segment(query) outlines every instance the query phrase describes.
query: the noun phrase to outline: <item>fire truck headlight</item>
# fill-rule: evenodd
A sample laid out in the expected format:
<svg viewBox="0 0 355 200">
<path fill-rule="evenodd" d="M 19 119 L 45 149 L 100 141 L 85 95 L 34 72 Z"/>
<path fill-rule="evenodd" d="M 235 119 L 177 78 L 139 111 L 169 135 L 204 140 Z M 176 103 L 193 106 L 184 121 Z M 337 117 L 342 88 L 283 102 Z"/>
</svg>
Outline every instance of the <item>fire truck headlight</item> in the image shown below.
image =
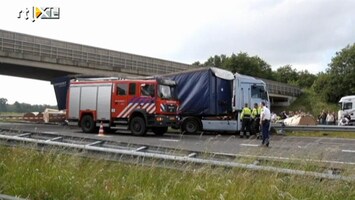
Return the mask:
<svg viewBox="0 0 355 200">
<path fill-rule="evenodd" d="M 160 122 L 164 120 L 163 117 L 156 117 L 156 121 Z"/>
</svg>

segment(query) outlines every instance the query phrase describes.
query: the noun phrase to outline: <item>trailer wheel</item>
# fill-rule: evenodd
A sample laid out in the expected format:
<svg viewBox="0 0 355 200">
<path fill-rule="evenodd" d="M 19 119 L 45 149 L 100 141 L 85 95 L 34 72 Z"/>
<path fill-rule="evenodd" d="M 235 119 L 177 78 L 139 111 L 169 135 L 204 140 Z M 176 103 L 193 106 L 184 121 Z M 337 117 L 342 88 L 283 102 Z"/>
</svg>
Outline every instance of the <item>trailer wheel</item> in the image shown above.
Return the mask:
<svg viewBox="0 0 355 200">
<path fill-rule="evenodd" d="M 154 127 L 156 128 L 152 128 L 152 132 L 156 135 L 161 136 L 165 134 L 163 133 L 166 133 L 168 129 L 168 127 Z"/>
<path fill-rule="evenodd" d="M 96 126 L 92 116 L 90 115 L 84 115 L 81 120 L 80 122 L 80 126 L 81 126 L 83 132 L 87 133 L 91 133 L 95 132 L 96 128 Z"/>
<path fill-rule="evenodd" d="M 134 116 L 130 123 L 130 129 L 132 134 L 134 135 L 141 136 L 146 134 L 147 130 L 146 125 L 144 119 L 138 116 L 135 117 Z"/>
<path fill-rule="evenodd" d="M 195 119 L 187 119 L 183 124 L 182 128 L 183 130 L 184 131 L 189 134 L 195 134 L 200 130 L 200 126 L 198 121 Z"/>
</svg>

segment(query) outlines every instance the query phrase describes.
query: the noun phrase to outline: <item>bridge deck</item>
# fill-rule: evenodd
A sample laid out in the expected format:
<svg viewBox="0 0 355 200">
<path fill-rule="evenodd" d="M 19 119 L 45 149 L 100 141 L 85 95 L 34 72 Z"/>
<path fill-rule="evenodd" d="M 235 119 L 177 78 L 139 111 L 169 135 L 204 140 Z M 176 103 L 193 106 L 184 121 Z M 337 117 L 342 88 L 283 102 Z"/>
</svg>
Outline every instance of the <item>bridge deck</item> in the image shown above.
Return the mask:
<svg viewBox="0 0 355 200">
<path fill-rule="evenodd" d="M 75 74 L 79 73 L 86 74 L 99 74 L 99 72 L 114 75 L 140 75 L 144 76 L 148 75 L 163 74 L 182 71 L 192 67 L 191 65 L 170 61 L 127 53 L 99 48 L 34 36 L 2 30 L 0 28 L 0 68 L 1 74 L 11 75 L 15 75 L 46 80 L 51 80 L 57 76 L 61 76 L 64 74 Z M 301 91 L 299 88 L 274 81 L 263 79 L 266 83 L 271 96 L 279 96 L 277 95 L 296 97 L 300 95 Z"/>
<path fill-rule="evenodd" d="M 191 67 L 191 65 L 170 61 L 154 58 L 105 49 L 72 43 L 50 39 L 34 36 L 18 33 L 0 30 L 0 56 L 19 58 L 19 56 L 23 59 L 51 63 L 68 65 L 89 68 L 102 68 L 116 72 L 120 72 L 138 75 L 147 75 L 162 74 L 186 70 L 187 68 Z"/>
</svg>

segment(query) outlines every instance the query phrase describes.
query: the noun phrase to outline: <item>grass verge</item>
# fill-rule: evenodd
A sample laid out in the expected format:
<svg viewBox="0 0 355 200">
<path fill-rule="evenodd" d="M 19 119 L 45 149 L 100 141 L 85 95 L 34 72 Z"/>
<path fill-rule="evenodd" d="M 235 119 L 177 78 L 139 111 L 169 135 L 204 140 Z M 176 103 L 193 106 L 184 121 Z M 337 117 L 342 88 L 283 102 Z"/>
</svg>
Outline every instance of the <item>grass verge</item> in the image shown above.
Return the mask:
<svg viewBox="0 0 355 200">
<path fill-rule="evenodd" d="M 335 180 L 322 180 L 310 177 L 304 177 L 265 172 L 258 172 L 239 169 L 228 170 L 221 168 L 204 167 L 194 170 L 187 165 L 184 170 L 162 169 L 153 164 L 147 167 L 136 164 L 123 164 L 115 162 L 95 159 L 84 158 L 77 155 L 67 155 L 54 150 L 50 152 L 41 152 L 29 149 L 8 147 L 0 147 L 0 193 L 32 199 L 139 199 L 224 199 L 341 199 L 355 199 L 355 183 Z"/>
</svg>

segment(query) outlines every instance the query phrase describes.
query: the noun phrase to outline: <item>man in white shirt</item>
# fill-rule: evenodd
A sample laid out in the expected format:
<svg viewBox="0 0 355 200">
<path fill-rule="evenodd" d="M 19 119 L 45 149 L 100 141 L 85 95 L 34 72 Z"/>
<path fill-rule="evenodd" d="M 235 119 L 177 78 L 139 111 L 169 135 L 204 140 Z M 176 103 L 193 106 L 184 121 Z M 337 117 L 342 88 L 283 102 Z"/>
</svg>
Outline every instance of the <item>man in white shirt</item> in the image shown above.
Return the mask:
<svg viewBox="0 0 355 200">
<path fill-rule="evenodd" d="M 270 110 L 265 106 L 265 102 L 262 102 L 261 105 L 261 109 L 260 122 L 262 129 L 262 145 L 265 145 L 267 148 L 269 145 L 269 135 L 270 121 L 271 117 Z"/>
</svg>

